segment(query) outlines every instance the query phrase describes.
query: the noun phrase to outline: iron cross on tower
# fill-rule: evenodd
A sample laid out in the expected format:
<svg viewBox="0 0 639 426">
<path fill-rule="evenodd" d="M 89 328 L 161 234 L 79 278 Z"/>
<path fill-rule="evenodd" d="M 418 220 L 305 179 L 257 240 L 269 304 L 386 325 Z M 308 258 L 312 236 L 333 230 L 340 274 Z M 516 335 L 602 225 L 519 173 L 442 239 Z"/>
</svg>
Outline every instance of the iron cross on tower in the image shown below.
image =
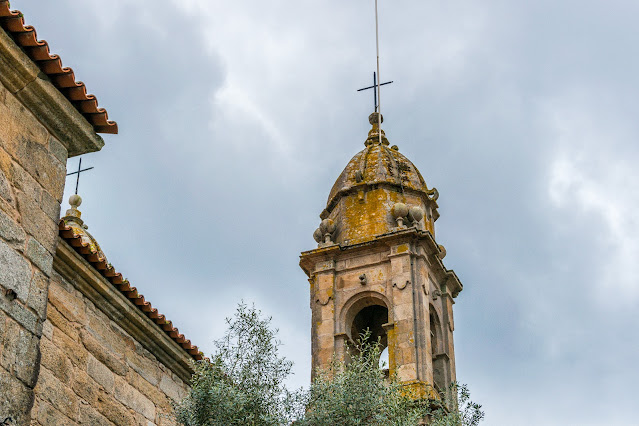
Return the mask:
<svg viewBox="0 0 639 426">
<path fill-rule="evenodd" d="M 78 189 L 80 174 L 83 172 L 93 169 L 95 167 L 84 168 L 86 169 L 81 169 L 81 157 L 79 160 L 78 170 L 74 172 L 69 173 L 65 176 L 71 176 L 69 175 L 77 174 L 77 176 L 75 192 L 76 196 L 78 193 Z"/>
<path fill-rule="evenodd" d="M 373 75 L 373 84 L 374 85 L 363 88 L 357 90 L 358 92 L 370 89 L 373 89 L 374 97 L 374 112 L 378 112 L 377 92 L 378 88 L 377 90 L 378 85 L 376 80 L 376 72 L 374 72 Z M 383 83 L 379 84 L 380 87 L 381 86 L 393 83 L 393 81 Z"/>
</svg>

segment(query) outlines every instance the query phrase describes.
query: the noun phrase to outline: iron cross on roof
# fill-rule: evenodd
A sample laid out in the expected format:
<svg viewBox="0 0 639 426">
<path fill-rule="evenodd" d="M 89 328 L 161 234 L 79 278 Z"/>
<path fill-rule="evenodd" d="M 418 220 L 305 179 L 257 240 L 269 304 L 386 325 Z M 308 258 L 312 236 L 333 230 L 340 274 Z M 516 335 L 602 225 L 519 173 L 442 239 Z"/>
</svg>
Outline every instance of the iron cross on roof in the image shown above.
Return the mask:
<svg viewBox="0 0 639 426">
<path fill-rule="evenodd" d="M 93 169 L 95 167 L 84 168 L 86 169 L 81 169 L 81 161 L 82 159 L 80 157 L 79 161 L 78 170 L 74 172 L 69 173 L 65 176 L 71 176 L 69 175 L 77 174 L 77 176 L 75 192 L 76 196 L 78 193 L 78 189 L 80 174 L 83 172 Z"/>
<path fill-rule="evenodd" d="M 376 80 L 377 76 L 375 71 L 373 74 L 373 84 L 374 85 L 363 88 L 357 90 L 358 92 L 370 89 L 375 89 L 373 90 L 374 96 L 374 112 L 378 112 L 377 91 L 378 84 Z M 379 84 L 380 87 L 381 86 L 393 83 L 393 81 L 383 83 Z"/>
</svg>

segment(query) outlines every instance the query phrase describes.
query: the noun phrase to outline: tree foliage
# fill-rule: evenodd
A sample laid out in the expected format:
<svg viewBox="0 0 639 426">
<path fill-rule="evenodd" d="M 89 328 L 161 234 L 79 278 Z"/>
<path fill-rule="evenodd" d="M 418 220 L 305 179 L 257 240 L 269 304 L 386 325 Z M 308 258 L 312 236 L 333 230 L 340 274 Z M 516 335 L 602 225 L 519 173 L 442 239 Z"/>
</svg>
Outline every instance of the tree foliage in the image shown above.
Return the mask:
<svg viewBox="0 0 639 426">
<path fill-rule="evenodd" d="M 387 380 L 384 373 L 379 367 L 380 350 L 377 344 L 368 342 L 370 335 L 366 333 L 351 350 L 352 354 L 348 363 L 334 360 L 329 369 L 319 372 L 311 385 L 308 398 L 307 413 L 300 425 L 313 426 L 336 424 L 346 426 L 371 425 L 414 426 L 429 413 L 428 401 L 414 401 L 403 390 L 401 385 L 393 378 Z"/>
<path fill-rule="evenodd" d="M 340 425 L 347 426 L 369 425 L 414 426 L 427 417 L 433 426 L 477 426 L 485 416 L 480 405 L 470 401 L 470 395 L 466 386 L 454 384 L 440 402 L 423 399 L 413 399 L 395 377 L 387 378 L 379 367 L 380 345 L 370 341 L 370 333 L 366 332 L 355 346 L 347 349 L 351 354 L 349 362 L 334 360 L 328 369 L 318 372 L 309 390 L 292 392 L 286 389 L 284 382 L 290 373 L 292 363 L 278 355 L 279 342 L 268 318 L 262 318 L 260 311 L 240 303 L 233 318 L 227 319 L 228 329 L 223 338 L 215 342 L 216 350 L 211 359 L 195 363 L 190 393 L 184 400 L 175 406 L 176 421 L 187 426 L 247 425 L 258 426 L 278 426 L 292 423 L 296 426 Z"/>
<path fill-rule="evenodd" d="M 190 394 L 175 408 L 176 420 L 182 424 L 189 426 L 243 425 L 266 426 L 288 424 L 299 414 L 301 393 L 289 392 L 284 385 L 284 381 L 291 371 L 292 363 L 277 354 L 280 343 L 276 338 L 276 331 L 270 327 L 270 318 L 262 318 L 259 310 L 240 303 L 233 318 L 227 318 L 228 329 L 223 338 L 215 342 L 216 350 L 211 359 L 195 363 Z"/>
</svg>

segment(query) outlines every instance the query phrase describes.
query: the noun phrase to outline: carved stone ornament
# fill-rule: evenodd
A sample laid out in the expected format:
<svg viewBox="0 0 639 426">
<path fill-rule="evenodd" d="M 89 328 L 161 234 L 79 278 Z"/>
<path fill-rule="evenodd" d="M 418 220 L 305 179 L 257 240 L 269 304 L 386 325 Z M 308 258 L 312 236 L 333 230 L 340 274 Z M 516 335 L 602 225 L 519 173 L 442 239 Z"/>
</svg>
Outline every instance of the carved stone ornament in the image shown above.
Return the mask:
<svg viewBox="0 0 639 426">
<path fill-rule="evenodd" d="M 438 289 L 434 290 L 432 294 L 433 294 L 432 299 L 435 300 L 439 299 L 437 298 L 442 296 L 442 292 Z"/>
<path fill-rule="evenodd" d="M 404 285 L 399 285 L 396 283 L 395 283 L 392 285 L 400 290 L 401 290 L 405 289 L 409 284 L 410 286 L 410 280 L 407 280 Z"/>
<path fill-rule="evenodd" d="M 439 193 L 437 189 L 435 188 L 433 188 L 427 192 L 428 198 L 432 201 L 437 201 L 437 200 L 439 197 Z"/>
<path fill-rule="evenodd" d="M 362 285 L 366 285 L 367 283 L 367 279 L 366 274 L 362 274 L 359 276 L 360 284 Z"/>
<path fill-rule="evenodd" d="M 328 296 L 324 302 L 323 303 L 319 297 L 316 299 L 316 303 L 321 304 L 319 305 L 325 306 L 332 300 L 332 296 Z"/>
</svg>

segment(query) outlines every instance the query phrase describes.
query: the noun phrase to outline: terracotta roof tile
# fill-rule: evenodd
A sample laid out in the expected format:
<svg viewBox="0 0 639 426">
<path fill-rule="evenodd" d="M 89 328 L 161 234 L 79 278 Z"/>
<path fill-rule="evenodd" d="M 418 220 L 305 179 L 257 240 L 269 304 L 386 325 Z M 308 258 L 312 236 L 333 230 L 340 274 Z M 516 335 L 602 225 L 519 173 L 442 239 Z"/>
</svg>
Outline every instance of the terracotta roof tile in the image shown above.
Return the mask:
<svg viewBox="0 0 639 426">
<path fill-rule="evenodd" d="M 0 0 L 0 25 L 49 78 L 54 85 L 74 106 L 87 120 L 93 127 L 96 133 L 103 133 L 118 134 L 118 127 L 116 122 L 108 120 L 108 115 L 106 109 L 98 107 L 96 96 L 87 93 L 84 83 L 76 82 L 73 70 L 68 67 L 63 67 L 59 55 L 51 54 L 47 42 L 43 40 L 38 40 L 34 27 L 25 25 L 22 13 L 18 11 L 10 11 L 9 0 Z"/>
<path fill-rule="evenodd" d="M 151 303 L 145 300 L 144 296 L 138 293 L 137 289 L 131 286 L 128 280 L 122 278 L 122 273 L 116 272 L 111 264 L 107 263 L 105 258 L 99 256 L 98 252 L 99 248 L 91 248 L 91 245 L 82 241 L 82 236 L 75 233 L 72 227 L 66 225 L 63 219 L 59 224 L 59 235 L 63 239 L 79 253 L 117 289 L 123 294 L 135 305 L 150 319 L 156 324 L 171 338 L 183 348 L 190 356 L 196 360 L 201 360 L 204 358 L 198 347 L 193 345 L 178 329 L 173 326 L 172 322 L 167 320 L 165 316 L 159 313 L 157 309 L 152 307 Z"/>
</svg>

